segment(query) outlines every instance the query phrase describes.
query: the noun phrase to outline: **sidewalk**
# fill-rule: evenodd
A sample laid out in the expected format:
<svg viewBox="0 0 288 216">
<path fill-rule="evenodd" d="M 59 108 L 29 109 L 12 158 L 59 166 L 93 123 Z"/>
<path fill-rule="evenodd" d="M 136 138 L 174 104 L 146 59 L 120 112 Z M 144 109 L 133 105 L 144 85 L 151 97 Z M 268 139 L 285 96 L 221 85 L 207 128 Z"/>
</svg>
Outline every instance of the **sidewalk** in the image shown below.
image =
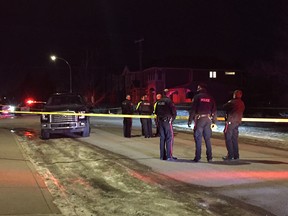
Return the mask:
<svg viewBox="0 0 288 216">
<path fill-rule="evenodd" d="M 5 129 L 0 129 L 0 168 L 0 215 L 35 215 L 33 216 L 41 215 L 47 215 L 51 216 L 56 215 L 61 215 L 61 213 L 52 201 L 52 197 L 49 192 L 44 182 L 34 169 L 30 161 L 25 159 L 21 151 L 21 148 L 14 138 L 10 131 Z"/>
</svg>

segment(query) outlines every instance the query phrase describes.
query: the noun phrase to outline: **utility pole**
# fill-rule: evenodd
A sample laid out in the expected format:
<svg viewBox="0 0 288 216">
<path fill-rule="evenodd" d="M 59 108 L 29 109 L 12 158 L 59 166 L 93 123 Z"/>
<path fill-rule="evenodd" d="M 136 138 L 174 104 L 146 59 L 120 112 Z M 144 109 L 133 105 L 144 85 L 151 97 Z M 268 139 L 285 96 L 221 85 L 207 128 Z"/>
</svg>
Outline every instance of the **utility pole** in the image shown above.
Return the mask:
<svg viewBox="0 0 288 216">
<path fill-rule="evenodd" d="M 142 82 L 144 81 L 143 78 L 144 77 L 142 71 L 143 70 L 142 67 L 142 55 L 143 53 L 142 44 L 144 40 L 144 38 L 140 38 L 142 39 L 136 40 L 133 42 L 136 44 L 138 44 L 139 60 L 139 69 L 140 77 L 139 75 L 140 79 L 140 98 L 142 93 L 143 95 L 142 88 L 144 83 Z"/>
<path fill-rule="evenodd" d="M 133 43 L 138 44 L 139 48 L 138 46 L 139 51 L 138 49 L 139 55 L 139 71 L 142 72 L 142 53 L 143 55 L 142 42 L 145 40 L 142 38 L 138 40 L 133 41 L 135 42 Z"/>
</svg>

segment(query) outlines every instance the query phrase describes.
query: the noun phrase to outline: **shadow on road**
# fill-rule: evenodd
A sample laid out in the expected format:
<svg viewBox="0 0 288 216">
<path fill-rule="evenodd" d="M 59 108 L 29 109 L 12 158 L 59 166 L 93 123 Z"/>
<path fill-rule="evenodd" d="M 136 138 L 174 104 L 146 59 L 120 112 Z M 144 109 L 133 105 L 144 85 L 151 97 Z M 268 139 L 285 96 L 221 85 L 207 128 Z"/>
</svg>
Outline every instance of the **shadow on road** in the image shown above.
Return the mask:
<svg viewBox="0 0 288 216">
<path fill-rule="evenodd" d="M 254 163 L 271 164 L 288 164 L 288 163 L 280 161 L 270 160 L 246 160 L 242 159 L 240 160 L 223 161 L 214 161 L 210 164 L 225 165 L 246 165 Z"/>
<path fill-rule="evenodd" d="M 256 163 L 271 164 L 288 164 L 287 162 L 278 161 L 270 160 L 240 160 L 242 161 L 252 163 Z"/>
</svg>

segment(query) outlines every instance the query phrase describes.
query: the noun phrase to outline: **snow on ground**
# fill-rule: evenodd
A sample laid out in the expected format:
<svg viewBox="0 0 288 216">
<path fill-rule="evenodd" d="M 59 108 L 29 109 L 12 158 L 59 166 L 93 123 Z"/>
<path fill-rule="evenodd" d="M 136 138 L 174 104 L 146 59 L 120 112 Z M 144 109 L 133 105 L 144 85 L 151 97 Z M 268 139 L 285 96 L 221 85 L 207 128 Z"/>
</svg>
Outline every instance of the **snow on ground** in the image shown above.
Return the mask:
<svg viewBox="0 0 288 216">
<path fill-rule="evenodd" d="M 287 123 L 252 123 L 242 122 L 242 123 L 239 128 L 239 132 L 240 136 L 244 136 L 262 139 L 266 139 L 277 141 L 288 141 L 288 130 Z M 175 121 L 174 125 L 178 130 L 191 131 L 191 128 L 188 128 L 187 124 L 187 120 L 182 120 L 180 121 Z M 216 123 L 217 127 L 212 131 L 222 133 L 224 128 L 224 123 L 223 121 L 219 121 Z M 177 110 L 177 116 L 187 116 L 189 115 L 187 111 L 183 110 Z M 191 126 L 193 129 L 193 124 Z"/>
</svg>

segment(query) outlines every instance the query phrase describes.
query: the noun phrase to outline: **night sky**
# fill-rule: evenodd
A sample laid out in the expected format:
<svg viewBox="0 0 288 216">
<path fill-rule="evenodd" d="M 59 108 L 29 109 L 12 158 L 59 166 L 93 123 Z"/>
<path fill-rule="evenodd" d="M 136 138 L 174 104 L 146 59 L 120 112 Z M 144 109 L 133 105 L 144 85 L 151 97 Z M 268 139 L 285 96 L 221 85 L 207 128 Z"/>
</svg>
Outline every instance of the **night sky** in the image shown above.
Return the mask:
<svg viewBox="0 0 288 216">
<path fill-rule="evenodd" d="M 139 70 L 139 43 L 134 42 L 140 39 L 144 39 L 142 46 L 142 56 L 143 68 L 154 66 L 189 67 L 245 67 L 259 59 L 269 61 L 283 47 L 281 43 L 281 30 L 285 13 L 285 1 L 271 0 L 150 0 L 65 0 L 33 0 L 27 1 L 2 0 L 0 4 L 0 71 L 1 75 L 0 90 L 11 83 L 15 83 L 15 77 L 24 77 L 31 67 L 48 68 L 55 68 L 55 63 L 50 62 L 49 55 L 54 54 L 65 59 L 71 64 L 72 69 L 81 65 L 85 60 L 86 53 L 93 57 L 94 65 L 101 67 L 107 67 L 111 73 L 121 73 L 126 64 L 131 70 Z M 4 82 L 2 76 L 6 77 Z"/>
</svg>

